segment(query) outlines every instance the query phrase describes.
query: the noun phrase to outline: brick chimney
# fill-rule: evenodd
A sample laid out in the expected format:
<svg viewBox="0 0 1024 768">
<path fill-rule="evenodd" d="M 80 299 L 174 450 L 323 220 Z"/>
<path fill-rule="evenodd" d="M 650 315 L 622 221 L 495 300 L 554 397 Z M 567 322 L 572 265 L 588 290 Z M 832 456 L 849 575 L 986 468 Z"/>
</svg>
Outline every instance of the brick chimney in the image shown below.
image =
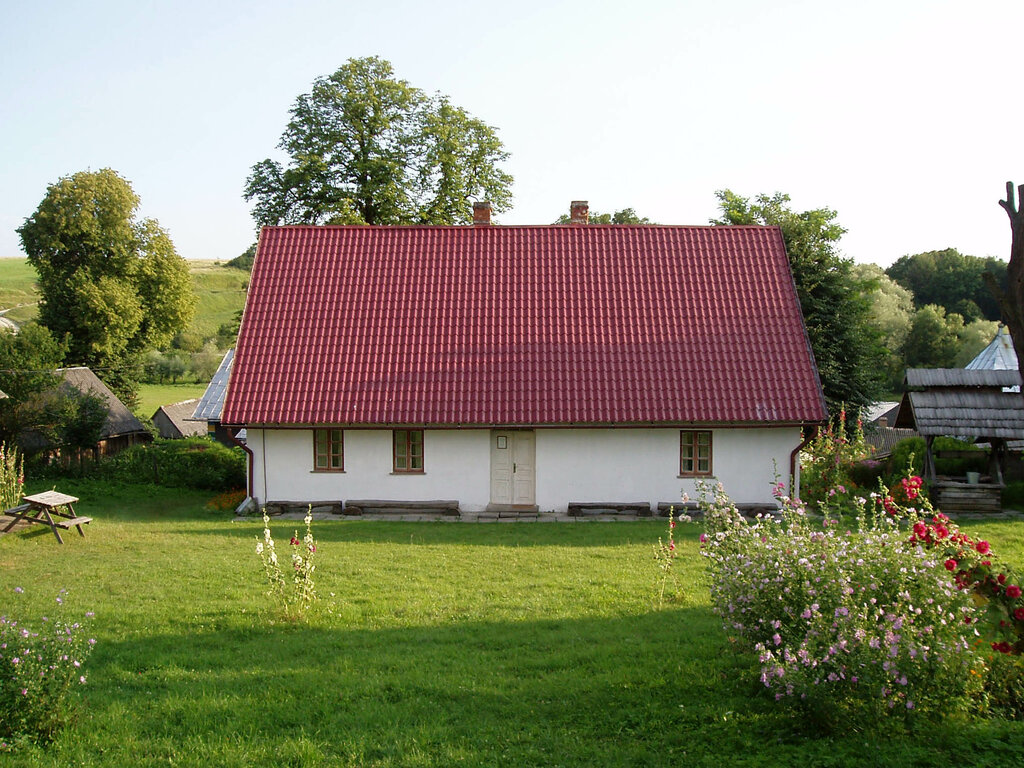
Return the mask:
<svg viewBox="0 0 1024 768">
<path fill-rule="evenodd" d="M 489 226 L 491 214 L 491 203 L 488 201 L 473 202 L 473 222 L 474 226 Z"/>
<path fill-rule="evenodd" d="M 570 223 L 574 225 L 584 225 L 588 224 L 589 218 L 589 208 L 588 201 L 572 201 L 570 211 Z"/>
</svg>

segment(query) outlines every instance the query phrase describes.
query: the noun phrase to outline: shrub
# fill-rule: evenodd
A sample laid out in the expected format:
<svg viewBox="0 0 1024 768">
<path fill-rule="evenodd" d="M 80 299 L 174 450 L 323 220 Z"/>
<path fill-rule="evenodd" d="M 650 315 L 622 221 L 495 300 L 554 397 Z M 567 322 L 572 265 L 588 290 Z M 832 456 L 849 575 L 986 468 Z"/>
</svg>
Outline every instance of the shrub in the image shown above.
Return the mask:
<svg viewBox="0 0 1024 768">
<path fill-rule="evenodd" d="M 39 632 L 9 615 L 0 616 L 0 751 L 11 748 L 21 740 L 48 742 L 72 717 L 71 691 L 74 686 L 85 684 L 86 680 L 82 666 L 96 640 L 85 638 L 85 629 L 80 622 L 70 622 L 64 618 L 64 589 L 56 598 L 57 605 L 54 616 L 42 617 Z M 23 594 L 21 587 L 13 589 L 16 595 Z"/>
<path fill-rule="evenodd" d="M 206 438 L 191 438 L 184 440 L 156 440 L 151 443 L 135 445 L 116 455 L 103 460 L 94 468 L 93 474 L 109 479 L 132 483 L 151 483 L 171 487 L 184 487 L 217 491 L 226 491 L 246 487 L 246 460 L 244 452 L 238 448 L 229 448 Z"/>
<path fill-rule="evenodd" d="M 821 528 L 811 524 L 801 503 L 783 495 L 780 484 L 781 520 L 762 516 L 750 524 L 740 516 L 719 485 L 713 500 L 702 498 L 706 524 L 701 551 L 711 565 L 713 607 L 742 648 L 759 655 L 763 688 L 779 701 L 802 710 L 824 728 L 855 722 L 863 727 L 880 724 L 898 711 L 908 718 L 967 708 L 980 688 L 984 668 L 969 644 L 975 639 L 974 621 L 979 612 L 968 594 L 954 587 L 942 562 L 923 548 L 912 544 L 885 510 L 891 499 L 873 494 L 870 500 L 858 499 L 858 530 L 841 532 L 827 514 Z"/>
<path fill-rule="evenodd" d="M 8 447 L 0 441 L 0 511 L 8 509 L 17 505 L 21 499 L 24 480 L 23 461 L 17 449 L 13 446 Z"/>
<path fill-rule="evenodd" d="M 912 475 L 922 475 L 924 470 L 924 459 L 926 448 L 926 440 L 921 437 L 910 437 L 899 441 L 894 447 L 888 461 L 888 472 L 891 477 L 899 476 L 905 472 Z"/>
</svg>

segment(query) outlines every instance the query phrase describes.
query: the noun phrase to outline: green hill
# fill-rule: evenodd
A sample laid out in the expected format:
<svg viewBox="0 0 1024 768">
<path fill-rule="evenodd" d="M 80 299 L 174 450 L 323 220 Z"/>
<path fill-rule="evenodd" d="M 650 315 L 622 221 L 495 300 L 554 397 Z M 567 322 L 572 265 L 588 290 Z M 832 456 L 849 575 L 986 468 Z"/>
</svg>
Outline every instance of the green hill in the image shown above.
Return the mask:
<svg viewBox="0 0 1024 768">
<path fill-rule="evenodd" d="M 243 307 L 249 274 L 241 270 L 224 266 L 219 262 L 194 260 L 188 262 L 198 300 L 197 311 L 189 330 L 204 339 L 214 338 L 220 325 L 231 320 L 237 311 Z M 25 258 L 15 259 L 0 259 L 0 311 L 11 310 L 5 315 L 18 323 L 35 319 L 38 296 L 35 285 L 36 273 Z"/>
</svg>

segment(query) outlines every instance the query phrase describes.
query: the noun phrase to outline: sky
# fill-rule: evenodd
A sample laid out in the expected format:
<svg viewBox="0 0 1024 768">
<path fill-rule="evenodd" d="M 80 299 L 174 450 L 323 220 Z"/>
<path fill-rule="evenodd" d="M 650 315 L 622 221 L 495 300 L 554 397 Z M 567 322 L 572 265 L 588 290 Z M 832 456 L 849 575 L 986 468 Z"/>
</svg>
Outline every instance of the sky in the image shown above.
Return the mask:
<svg viewBox="0 0 1024 768">
<path fill-rule="evenodd" d="M 231 259 L 255 241 L 256 231 L 241 191 L 252 166 L 264 158 L 286 159 L 276 147 L 296 98 L 353 57 L 377 55 L 391 62 L 397 77 L 429 93 L 438 92 L 496 129 L 511 157 L 504 167 L 514 178 L 514 210 L 495 218 L 502 224 L 548 224 L 567 212 L 571 200 L 588 200 L 592 211 L 609 212 L 628 207 L 660 224 L 706 224 L 717 212 L 716 190 L 729 189 L 745 197 L 784 191 L 796 210 L 830 207 L 847 231 L 839 246 L 847 258 L 887 266 L 903 255 L 951 247 L 971 255 L 1008 258 L 1011 228 L 999 204 L 1007 181 L 1024 184 L 1024 100 L 1020 87 L 1024 3 L 1019 0 L 770 0 L 557 0 L 508 2 L 299 0 L 103 1 L 0 2 L 0 257 L 23 257 L 16 229 L 34 212 L 50 184 L 77 171 L 113 168 L 130 181 L 142 201 L 140 214 L 160 221 L 185 259 Z"/>
</svg>

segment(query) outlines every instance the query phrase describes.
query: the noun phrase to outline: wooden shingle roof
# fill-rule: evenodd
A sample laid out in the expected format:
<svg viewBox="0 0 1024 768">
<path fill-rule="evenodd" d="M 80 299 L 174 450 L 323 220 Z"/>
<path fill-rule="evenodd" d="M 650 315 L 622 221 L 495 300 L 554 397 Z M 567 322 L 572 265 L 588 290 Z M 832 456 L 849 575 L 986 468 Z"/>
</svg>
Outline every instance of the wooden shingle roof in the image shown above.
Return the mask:
<svg viewBox="0 0 1024 768">
<path fill-rule="evenodd" d="M 1005 439 L 1024 439 L 1024 397 L 1018 392 L 1003 391 L 1008 387 L 1019 386 L 1021 382 L 1020 373 L 1013 370 L 923 369 L 908 369 L 906 379 L 907 391 L 901 403 L 894 426 L 915 428 L 922 436 L 956 436 L 980 439 L 1000 438 Z"/>
</svg>

